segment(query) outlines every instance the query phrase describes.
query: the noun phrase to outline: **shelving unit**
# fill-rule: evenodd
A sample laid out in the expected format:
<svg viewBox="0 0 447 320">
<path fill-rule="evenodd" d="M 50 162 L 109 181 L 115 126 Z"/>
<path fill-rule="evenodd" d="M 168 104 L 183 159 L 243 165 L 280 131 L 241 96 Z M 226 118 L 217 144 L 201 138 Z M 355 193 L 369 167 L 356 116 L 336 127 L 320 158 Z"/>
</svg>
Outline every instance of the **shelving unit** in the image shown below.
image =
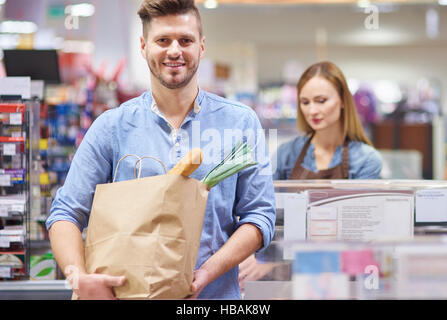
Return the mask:
<svg viewBox="0 0 447 320">
<path fill-rule="evenodd" d="M 25 104 L 20 100 L 11 101 L 3 100 L 0 104 L 0 280 L 18 280 L 29 279 L 29 263 L 30 253 L 29 249 L 30 211 L 30 185 L 29 174 L 30 170 L 29 113 Z"/>
</svg>

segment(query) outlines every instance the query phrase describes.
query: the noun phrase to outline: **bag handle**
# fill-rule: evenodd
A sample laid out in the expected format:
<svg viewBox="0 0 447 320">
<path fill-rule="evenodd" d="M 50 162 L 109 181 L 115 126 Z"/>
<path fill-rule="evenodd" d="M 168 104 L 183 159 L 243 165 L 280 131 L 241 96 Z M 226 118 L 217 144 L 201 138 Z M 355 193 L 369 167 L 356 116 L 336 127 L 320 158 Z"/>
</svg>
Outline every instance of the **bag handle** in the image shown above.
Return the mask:
<svg viewBox="0 0 447 320">
<path fill-rule="evenodd" d="M 152 159 L 158 162 L 163 167 L 164 173 L 165 175 L 167 172 L 167 170 L 163 162 L 159 159 L 155 157 L 149 156 L 142 156 L 144 157 L 139 157 L 139 160 L 135 163 L 134 172 L 135 177 L 139 179 L 141 175 L 142 164 L 142 160 L 146 158 Z M 138 177 L 136 175 L 136 167 L 138 163 L 140 163 Z"/>
<path fill-rule="evenodd" d="M 167 172 L 166 168 L 163 162 L 157 158 L 149 156 L 138 157 L 140 156 L 133 154 L 129 154 L 124 156 L 118 161 L 113 178 L 113 183 L 115 182 L 118 169 L 121 161 L 130 156 L 133 156 L 139 159 L 135 162 L 134 173 L 135 178 L 137 178 L 139 179 L 141 175 L 142 165 L 142 160 L 145 158 L 150 158 L 160 163 L 163 168 L 165 175 Z M 140 163 L 138 173 L 138 177 L 137 177 L 136 168 L 138 163 Z"/>
</svg>

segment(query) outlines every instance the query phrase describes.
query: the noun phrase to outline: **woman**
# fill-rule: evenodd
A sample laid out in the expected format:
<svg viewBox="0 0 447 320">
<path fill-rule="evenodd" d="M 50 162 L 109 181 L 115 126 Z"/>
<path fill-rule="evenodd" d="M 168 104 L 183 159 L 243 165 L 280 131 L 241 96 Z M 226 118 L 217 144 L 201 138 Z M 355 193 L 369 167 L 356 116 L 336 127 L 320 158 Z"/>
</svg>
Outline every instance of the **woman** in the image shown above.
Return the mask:
<svg viewBox="0 0 447 320">
<path fill-rule="evenodd" d="M 342 72 L 336 65 L 330 62 L 320 62 L 309 67 L 303 74 L 298 83 L 298 128 L 305 133 L 279 147 L 276 154 L 277 166 L 273 176 L 274 180 L 295 179 L 371 179 L 379 178 L 382 166 L 381 156 L 366 136 L 359 119 L 354 101 Z"/>
<path fill-rule="evenodd" d="M 273 175 L 274 180 L 298 179 L 372 179 L 379 178 L 382 166 L 381 155 L 374 148 L 364 132 L 358 115 L 354 101 L 342 72 L 336 65 L 330 62 L 320 62 L 309 67 L 303 74 L 298 83 L 298 128 L 305 133 L 279 147 L 272 163 L 277 159 L 277 167 Z M 239 265 L 239 283 L 242 290 L 246 280 L 255 280 L 263 277 L 278 265 L 274 263 L 262 263 L 262 257 L 256 258 L 252 255 Z"/>
</svg>

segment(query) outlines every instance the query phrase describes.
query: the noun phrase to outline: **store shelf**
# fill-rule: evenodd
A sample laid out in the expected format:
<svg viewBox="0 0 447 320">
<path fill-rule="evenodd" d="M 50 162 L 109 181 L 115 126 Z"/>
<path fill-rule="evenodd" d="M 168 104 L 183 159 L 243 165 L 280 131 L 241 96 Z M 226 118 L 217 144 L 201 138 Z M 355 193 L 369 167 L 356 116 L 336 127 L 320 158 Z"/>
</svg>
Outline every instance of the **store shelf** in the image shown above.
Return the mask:
<svg viewBox="0 0 447 320">
<path fill-rule="evenodd" d="M 19 255 L 24 255 L 26 254 L 26 250 L 22 250 L 18 251 L 0 251 L 0 255 L 4 254 Z"/>
<path fill-rule="evenodd" d="M 28 280 L 25 281 L 16 281 L 0 282 L 0 291 L 34 291 L 38 290 L 61 291 L 73 291 L 66 287 L 66 280 L 40 280 L 38 281 Z"/>
<path fill-rule="evenodd" d="M 21 137 L 0 137 L 0 142 L 6 143 L 23 142 L 25 141 L 25 138 Z"/>
<path fill-rule="evenodd" d="M 1 193 L 0 202 L 1 215 L 0 224 L 0 231 L 3 242 L 0 254 L 2 260 L 3 274 L 2 279 L 9 281 L 20 281 L 29 279 L 29 264 L 30 254 L 28 246 L 29 235 L 30 197 L 30 177 L 31 150 L 33 146 L 33 140 L 34 134 L 31 130 L 30 122 L 35 105 L 34 101 L 24 101 L 20 103 L 0 103 L 0 114 L 2 121 L 0 125 L 0 147 L 1 151 L 0 186 Z M 7 274 L 8 265 L 11 269 L 11 275 Z"/>
<path fill-rule="evenodd" d="M 67 287 L 65 280 L 42 280 L 36 281 L 29 280 L 25 281 L 16 281 L 0 282 L 0 300 L 14 300 L 18 299 L 23 300 L 70 300 L 72 295 L 72 290 Z"/>
<path fill-rule="evenodd" d="M 9 113 L 24 113 L 26 109 L 25 106 L 25 104 L 12 104 L 6 103 L 8 104 L 0 103 L 0 112 Z"/>
<path fill-rule="evenodd" d="M 51 248 L 50 240 L 30 240 L 30 248 L 31 250 L 36 249 L 42 249 Z"/>
</svg>

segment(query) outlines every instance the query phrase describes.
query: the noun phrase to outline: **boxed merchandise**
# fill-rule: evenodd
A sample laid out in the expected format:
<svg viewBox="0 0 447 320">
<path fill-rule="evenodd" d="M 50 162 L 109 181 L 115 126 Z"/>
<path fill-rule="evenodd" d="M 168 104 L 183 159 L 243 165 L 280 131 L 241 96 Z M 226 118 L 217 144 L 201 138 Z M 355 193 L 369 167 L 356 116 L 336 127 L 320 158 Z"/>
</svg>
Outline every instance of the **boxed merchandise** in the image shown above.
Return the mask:
<svg viewBox="0 0 447 320">
<path fill-rule="evenodd" d="M 56 262 L 52 253 L 47 253 L 43 255 L 32 255 L 30 258 L 30 280 L 56 280 Z"/>
<path fill-rule="evenodd" d="M 0 217 L 8 217 L 14 215 L 20 215 L 24 213 L 26 200 L 24 196 L 22 195 L 9 195 L 7 196 L 1 196 L 0 199 Z"/>
<path fill-rule="evenodd" d="M 435 246 L 422 244 L 418 245 L 403 245 L 395 248 L 396 274 L 397 280 L 396 297 L 399 299 L 445 299 L 447 296 L 447 249 L 444 244 Z"/>
<path fill-rule="evenodd" d="M 293 299 L 346 299 L 350 298 L 350 294 L 349 275 L 342 273 L 342 268 L 340 252 L 335 250 L 312 250 L 310 251 L 297 251 L 295 254 L 295 259 L 293 263 L 292 290 L 292 295 Z"/>
<path fill-rule="evenodd" d="M 0 279 L 4 279 L 13 280 L 17 277 L 22 276 L 26 274 L 25 265 L 25 253 L 0 253 Z"/>
<path fill-rule="evenodd" d="M 329 189 L 307 190 L 309 203 L 307 214 L 307 238 L 314 240 L 372 241 L 381 239 L 412 238 L 414 225 L 414 195 L 412 190 L 381 190 Z"/>
</svg>

